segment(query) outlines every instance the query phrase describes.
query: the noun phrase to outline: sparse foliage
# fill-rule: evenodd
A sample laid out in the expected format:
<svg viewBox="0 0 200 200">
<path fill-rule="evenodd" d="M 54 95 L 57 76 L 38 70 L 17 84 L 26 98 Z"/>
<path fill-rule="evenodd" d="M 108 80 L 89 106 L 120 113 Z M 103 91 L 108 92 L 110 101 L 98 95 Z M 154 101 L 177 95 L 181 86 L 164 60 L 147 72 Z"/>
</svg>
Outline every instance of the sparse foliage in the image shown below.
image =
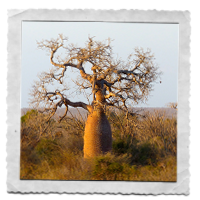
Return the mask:
<svg viewBox="0 0 200 200">
<path fill-rule="evenodd" d="M 50 113 L 49 119 L 54 115 L 58 107 L 65 106 L 66 110 L 65 114 L 59 119 L 61 120 L 66 116 L 69 106 L 76 107 L 81 107 L 87 110 L 91 113 L 96 107 L 100 107 L 103 109 L 107 106 L 117 107 L 127 112 L 131 112 L 128 108 L 129 106 L 146 100 L 150 92 L 153 88 L 153 84 L 161 73 L 158 70 L 158 68 L 154 62 L 154 57 L 149 48 L 146 52 L 141 48 L 135 48 L 135 52 L 129 55 L 126 61 L 120 59 L 116 59 L 112 51 L 111 40 L 109 39 L 105 42 L 96 41 L 90 36 L 84 47 L 78 47 L 73 44 L 67 44 L 67 38 L 60 34 L 57 39 L 45 40 L 38 42 L 38 48 L 47 50 L 50 54 L 50 61 L 54 68 L 48 72 L 42 72 L 39 76 L 39 81 L 36 81 L 31 92 L 32 97 L 31 101 L 31 105 L 38 108 L 43 108 L 43 111 Z M 87 104 L 83 102 L 72 102 L 69 95 L 65 92 L 68 88 L 66 84 L 66 75 L 69 75 L 68 70 L 69 68 L 73 68 L 80 72 L 80 77 L 75 82 L 79 90 L 81 91 L 90 89 L 93 95 L 93 99 L 91 103 Z M 65 52 L 65 57 L 60 56 L 59 53 L 61 50 Z M 58 84 L 56 89 L 51 86 L 57 82 Z"/>
<path fill-rule="evenodd" d="M 171 102 L 166 105 L 170 108 L 174 108 L 172 109 L 178 110 L 178 103 Z"/>
</svg>

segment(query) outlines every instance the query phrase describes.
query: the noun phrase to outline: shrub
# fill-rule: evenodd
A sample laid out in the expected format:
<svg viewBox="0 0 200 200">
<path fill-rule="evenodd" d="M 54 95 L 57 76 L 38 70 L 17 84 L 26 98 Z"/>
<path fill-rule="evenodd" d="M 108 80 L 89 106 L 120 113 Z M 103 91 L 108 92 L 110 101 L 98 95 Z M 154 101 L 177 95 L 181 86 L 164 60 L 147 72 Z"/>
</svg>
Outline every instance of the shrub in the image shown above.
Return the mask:
<svg viewBox="0 0 200 200">
<path fill-rule="evenodd" d="M 154 114 L 146 113 L 145 119 L 141 121 L 141 129 L 139 130 L 139 134 L 143 136 L 143 140 L 148 140 L 152 143 L 156 144 L 159 147 L 163 154 L 171 154 L 176 155 L 177 131 L 177 120 L 175 117 L 169 118 L 166 116 L 164 112 L 159 112 L 157 111 L 153 113 Z"/>
<path fill-rule="evenodd" d="M 32 118 L 32 116 L 36 115 L 37 116 L 38 115 L 38 111 L 33 109 L 31 110 L 26 112 L 26 114 L 21 117 L 21 123 L 25 123 L 26 122 L 30 119 Z"/>
<path fill-rule="evenodd" d="M 129 140 L 127 141 L 120 138 L 119 139 L 115 139 L 113 142 L 112 146 L 113 152 L 117 154 L 118 155 L 127 153 L 131 151 L 132 145 Z"/>
<path fill-rule="evenodd" d="M 127 155 L 121 156 L 115 156 L 109 153 L 108 154 L 96 157 L 94 161 L 94 167 L 92 173 L 92 179 L 95 180 L 123 180 L 126 176 L 126 178 L 129 177 L 129 170 L 126 170 L 130 167 L 128 163 L 129 163 L 129 158 Z"/>
<path fill-rule="evenodd" d="M 143 165 L 155 165 L 157 162 L 159 158 L 159 153 L 157 148 L 156 148 L 151 144 L 147 142 L 141 144 L 139 145 L 138 143 L 137 149 L 135 155 L 133 153 L 134 160 L 133 158 L 133 163 Z"/>
<path fill-rule="evenodd" d="M 45 160 L 51 165 L 58 165 L 63 162 L 63 151 L 62 149 L 55 140 L 52 140 L 44 138 L 45 139 L 40 140 L 40 141 L 35 148 L 35 150 L 34 150 L 38 156 L 40 160 Z"/>
</svg>

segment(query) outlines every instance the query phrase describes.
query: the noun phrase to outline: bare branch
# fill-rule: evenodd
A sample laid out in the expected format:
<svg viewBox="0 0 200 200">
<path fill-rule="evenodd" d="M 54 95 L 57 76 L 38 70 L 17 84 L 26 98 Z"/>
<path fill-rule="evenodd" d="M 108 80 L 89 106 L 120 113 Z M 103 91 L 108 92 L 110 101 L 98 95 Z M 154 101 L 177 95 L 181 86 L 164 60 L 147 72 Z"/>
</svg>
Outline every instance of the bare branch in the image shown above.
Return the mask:
<svg viewBox="0 0 200 200">
<path fill-rule="evenodd" d="M 172 108 L 176 110 L 178 110 L 178 103 L 176 102 L 177 103 L 171 102 L 167 104 L 167 107 Z"/>
<path fill-rule="evenodd" d="M 63 116 L 61 118 L 60 116 L 59 122 L 61 122 L 63 118 L 67 115 L 68 110 L 68 106 L 66 106 L 65 112 Z"/>
<path fill-rule="evenodd" d="M 54 68 L 49 73 L 43 72 L 39 77 L 40 81 L 36 81 L 31 94 L 33 97 L 31 103 L 38 107 L 43 107 L 45 111 L 50 113 L 50 118 L 54 115 L 58 107 L 64 106 L 66 107 L 65 114 L 60 119 L 62 120 L 67 114 L 68 110 L 68 106 L 77 107 L 81 107 L 90 112 L 97 106 L 110 106 L 117 107 L 127 112 L 128 108 L 128 104 L 132 106 L 141 102 L 145 102 L 153 88 L 153 84 L 161 74 L 158 70 L 158 68 L 154 62 L 154 56 L 148 48 L 145 52 L 142 48 L 135 48 L 135 52 L 129 55 L 127 60 L 115 59 L 113 55 L 110 39 L 104 42 L 94 41 L 94 38 L 90 37 L 86 43 L 85 47 L 78 47 L 73 44 L 66 44 L 67 39 L 60 35 L 57 39 L 45 40 L 38 42 L 38 47 L 42 49 L 47 49 L 50 53 L 50 62 Z M 69 95 L 65 95 L 67 87 L 64 83 L 68 68 L 72 68 L 77 69 L 80 73 L 80 78 L 75 81 L 79 91 L 87 89 L 92 89 L 89 94 L 93 94 L 93 102 L 89 105 L 82 102 L 73 102 L 69 100 Z M 55 82 L 59 82 L 59 86 L 64 89 L 57 88 L 54 92 L 49 85 L 53 86 Z M 60 49 L 65 50 L 66 57 L 62 59 L 59 55 Z"/>
</svg>

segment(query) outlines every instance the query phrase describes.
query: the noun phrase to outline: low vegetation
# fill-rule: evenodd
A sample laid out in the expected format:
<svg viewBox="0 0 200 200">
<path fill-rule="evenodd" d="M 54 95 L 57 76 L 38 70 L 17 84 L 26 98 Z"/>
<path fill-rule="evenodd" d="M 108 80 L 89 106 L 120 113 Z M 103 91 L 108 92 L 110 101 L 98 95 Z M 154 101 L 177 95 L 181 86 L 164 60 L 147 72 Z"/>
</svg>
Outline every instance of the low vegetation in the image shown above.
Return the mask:
<svg viewBox="0 0 200 200">
<path fill-rule="evenodd" d="M 112 152 L 94 158 L 86 159 L 83 158 L 83 141 L 85 121 L 83 117 L 74 117 L 73 115 L 65 117 L 60 123 L 53 119 L 46 123 L 47 116 L 34 110 L 31 110 L 21 117 L 21 151 L 20 174 L 21 179 L 73 180 L 103 180 L 158 181 L 176 181 L 176 174 L 177 164 L 176 160 L 177 150 L 177 120 L 175 116 L 168 117 L 164 112 L 158 111 L 144 113 L 144 116 L 129 116 L 127 119 L 124 113 L 114 110 L 107 112 L 108 119 L 111 125 L 113 139 Z"/>
</svg>

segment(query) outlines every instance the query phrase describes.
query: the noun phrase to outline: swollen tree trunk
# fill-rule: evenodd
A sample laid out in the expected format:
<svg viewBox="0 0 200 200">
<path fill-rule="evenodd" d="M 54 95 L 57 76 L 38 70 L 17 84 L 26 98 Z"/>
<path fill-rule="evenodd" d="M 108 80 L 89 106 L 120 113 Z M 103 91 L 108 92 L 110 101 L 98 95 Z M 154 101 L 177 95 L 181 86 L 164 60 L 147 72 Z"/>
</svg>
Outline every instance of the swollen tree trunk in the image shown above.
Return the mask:
<svg viewBox="0 0 200 200">
<path fill-rule="evenodd" d="M 84 139 L 84 158 L 88 158 L 97 156 L 103 154 L 112 150 L 112 137 L 111 128 L 107 118 L 102 107 L 100 105 L 95 107 L 94 107 L 93 111 L 90 113 L 86 122 L 85 128 Z M 96 94 L 96 100 L 100 102 L 104 101 L 103 95 L 102 95 L 100 90 Z"/>
<path fill-rule="evenodd" d="M 84 141 L 84 156 L 85 158 L 92 157 L 102 154 L 107 153 L 105 152 L 111 151 L 112 147 L 112 137 L 110 125 L 104 112 L 102 112 L 98 110 L 94 110 L 88 117 L 85 128 Z"/>
</svg>

